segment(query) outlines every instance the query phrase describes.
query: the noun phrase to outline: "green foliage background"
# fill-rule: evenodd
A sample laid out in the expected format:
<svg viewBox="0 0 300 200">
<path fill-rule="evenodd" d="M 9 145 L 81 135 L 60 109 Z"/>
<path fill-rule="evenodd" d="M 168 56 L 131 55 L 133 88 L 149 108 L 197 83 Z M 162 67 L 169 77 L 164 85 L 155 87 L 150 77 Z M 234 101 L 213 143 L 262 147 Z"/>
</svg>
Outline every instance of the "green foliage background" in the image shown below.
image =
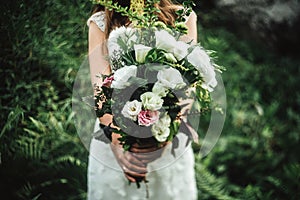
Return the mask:
<svg viewBox="0 0 300 200">
<path fill-rule="evenodd" d="M 91 2 L 84 0 L 57 0 L 47 1 L 13 0 L 1 5 L 1 56 L 0 61 L 1 65 L 0 128 L 0 181 L 1 199 L 86 199 L 86 174 L 88 153 L 81 143 L 74 126 L 71 104 L 72 86 L 77 70 L 87 54 L 87 28 L 85 24 L 91 10 Z M 199 39 L 204 47 L 218 52 L 218 64 L 225 66 L 228 70 L 222 75 L 226 87 L 228 106 L 226 122 L 221 137 L 213 151 L 205 158 L 196 157 L 197 182 L 200 200 L 221 199 L 300 199 L 300 164 L 299 160 L 300 144 L 299 107 L 300 103 L 299 84 L 299 59 L 286 56 L 282 57 L 254 41 L 245 39 L 227 30 L 225 26 L 213 26 L 219 16 L 215 12 L 204 14 L 199 10 Z M 194 147 L 196 154 L 199 147 Z"/>
</svg>

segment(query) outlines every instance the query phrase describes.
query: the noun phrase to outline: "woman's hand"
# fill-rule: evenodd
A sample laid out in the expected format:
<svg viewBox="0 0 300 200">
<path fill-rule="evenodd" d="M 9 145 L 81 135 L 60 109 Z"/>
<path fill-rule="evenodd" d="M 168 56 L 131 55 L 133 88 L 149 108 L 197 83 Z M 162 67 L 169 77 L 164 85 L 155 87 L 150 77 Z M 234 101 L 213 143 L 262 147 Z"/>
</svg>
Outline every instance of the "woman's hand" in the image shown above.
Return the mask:
<svg viewBox="0 0 300 200">
<path fill-rule="evenodd" d="M 132 145 L 130 151 L 125 151 L 119 143 L 118 138 L 121 137 L 117 134 L 112 134 L 112 141 L 111 148 L 119 165 L 120 165 L 127 179 L 132 182 L 137 182 L 137 180 L 143 180 L 146 178 L 147 168 L 147 164 L 155 160 L 160 157 L 163 151 L 163 147 L 168 143 L 164 143 L 159 146 L 151 140 L 145 141 L 141 144 L 136 143 Z"/>
<path fill-rule="evenodd" d="M 122 148 L 122 145 L 120 145 L 118 139 L 121 136 L 117 134 L 112 133 L 112 141 L 111 148 L 118 163 L 124 172 L 125 175 L 127 179 L 131 182 L 136 182 L 137 180 L 141 180 L 145 179 L 147 171 L 147 165 L 142 162 L 137 158 L 134 156 L 132 152 L 126 151 Z"/>
<path fill-rule="evenodd" d="M 124 151 L 121 145 L 119 145 L 111 144 L 111 148 L 119 165 L 120 165 L 127 179 L 132 182 L 136 182 L 137 178 L 138 180 L 142 180 L 145 179 L 147 171 L 147 166 L 133 155 L 134 154 L 128 151 Z"/>
<path fill-rule="evenodd" d="M 136 143 L 131 146 L 130 152 L 132 152 L 134 157 L 135 157 L 139 160 L 144 164 L 146 165 L 151 162 L 152 162 L 160 157 L 164 149 L 163 147 L 165 147 L 168 143 L 169 142 L 165 142 L 158 146 L 156 142 L 148 142 L 150 143 L 146 143 L 140 144 Z"/>
</svg>

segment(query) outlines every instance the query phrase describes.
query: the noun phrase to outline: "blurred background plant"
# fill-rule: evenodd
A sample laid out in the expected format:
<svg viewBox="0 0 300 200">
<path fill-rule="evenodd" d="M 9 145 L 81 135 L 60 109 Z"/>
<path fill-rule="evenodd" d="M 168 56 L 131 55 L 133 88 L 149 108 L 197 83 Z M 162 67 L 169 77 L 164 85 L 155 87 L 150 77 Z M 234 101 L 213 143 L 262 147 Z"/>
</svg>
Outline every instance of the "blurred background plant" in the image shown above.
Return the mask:
<svg viewBox="0 0 300 200">
<path fill-rule="evenodd" d="M 217 50 L 218 64 L 225 66 L 228 70 L 223 75 L 227 96 L 228 106 L 226 122 L 221 137 L 212 152 L 203 159 L 197 154 L 199 147 L 195 145 L 197 180 L 200 200 L 219 199 L 300 199 L 300 142 L 300 125 L 299 107 L 300 103 L 299 84 L 299 38 L 294 35 L 299 33 L 299 5 L 298 1 L 247 1 L 238 0 L 232 1 L 202 0 L 195 9 L 198 15 L 199 29 L 199 40 L 206 49 Z M 1 199 L 86 199 L 86 173 L 88 153 L 82 144 L 76 132 L 71 106 L 72 86 L 78 69 L 87 54 L 87 28 L 85 23 L 90 14 L 92 4 L 85 0 L 56 0 L 48 1 L 12 0 L 0 5 L 1 16 L 1 46 L 0 69 L 2 80 L 0 101 L 1 111 L 0 128 L 0 178 Z M 279 22 L 273 19 L 267 8 L 278 11 L 278 3 L 286 9 L 291 8 L 293 14 Z M 256 18 L 258 23 L 270 22 L 268 26 L 255 24 Z M 205 132 L 205 122 L 199 132 Z M 263 13 L 259 19 L 259 11 Z M 280 11 L 276 16 L 280 18 Z"/>
</svg>

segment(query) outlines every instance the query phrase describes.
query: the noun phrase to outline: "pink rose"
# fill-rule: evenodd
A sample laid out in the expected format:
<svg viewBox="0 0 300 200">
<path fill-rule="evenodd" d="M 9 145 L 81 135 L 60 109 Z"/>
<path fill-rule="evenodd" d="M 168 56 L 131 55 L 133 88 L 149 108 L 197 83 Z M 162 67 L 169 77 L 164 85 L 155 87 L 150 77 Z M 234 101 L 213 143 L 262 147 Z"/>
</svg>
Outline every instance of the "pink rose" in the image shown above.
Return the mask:
<svg viewBox="0 0 300 200">
<path fill-rule="evenodd" d="M 159 111 L 143 110 L 139 113 L 138 118 L 138 124 L 144 126 L 149 126 L 153 124 L 159 120 Z"/>
<path fill-rule="evenodd" d="M 114 76 L 109 76 L 111 77 L 106 77 L 103 82 L 102 86 L 109 87 L 110 87 L 113 80 L 114 80 Z"/>
</svg>

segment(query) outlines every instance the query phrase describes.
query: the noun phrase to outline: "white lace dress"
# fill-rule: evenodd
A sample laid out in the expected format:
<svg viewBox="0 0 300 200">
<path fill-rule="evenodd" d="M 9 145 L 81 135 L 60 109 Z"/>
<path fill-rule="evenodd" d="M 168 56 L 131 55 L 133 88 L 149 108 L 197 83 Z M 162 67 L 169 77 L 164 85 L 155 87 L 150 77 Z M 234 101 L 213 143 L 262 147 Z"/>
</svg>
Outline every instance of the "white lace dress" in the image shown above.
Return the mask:
<svg viewBox="0 0 300 200">
<path fill-rule="evenodd" d="M 179 133 L 178 136 L 180 141 L 179 146 L 175 151 L 176 158 L 171 153 L 171 144 L 166 147 L 161 157 L 151 163 L 149 163 L 147 167 L 148 171 L 147 178 L 148 182 L 149 200 L 193 200 L 197 199 L 197 192 L 194 167 L 194 156 L 191 145 L 185 146 L 187 138 L 183 133 Z M 88 200 L 141 200 L 146 199 L 146 185 L 142 183 L 140 188 L 138 189 L 135 184 L 128 185 L 128 181 L 125 177 L 112 152 L 110 145 L 104 143 L 93 138 L 90 147 L 90 151 L 88 167 Z M 97 12 L 89 18 L 87 23 L 88 25 L 92 22 L 96 23 L 101 30 L 105 31 L 105 16 L 104 12 Z M 95 130 L 98 130 L 98 122 L 95 125 Z"/>
</svg>

